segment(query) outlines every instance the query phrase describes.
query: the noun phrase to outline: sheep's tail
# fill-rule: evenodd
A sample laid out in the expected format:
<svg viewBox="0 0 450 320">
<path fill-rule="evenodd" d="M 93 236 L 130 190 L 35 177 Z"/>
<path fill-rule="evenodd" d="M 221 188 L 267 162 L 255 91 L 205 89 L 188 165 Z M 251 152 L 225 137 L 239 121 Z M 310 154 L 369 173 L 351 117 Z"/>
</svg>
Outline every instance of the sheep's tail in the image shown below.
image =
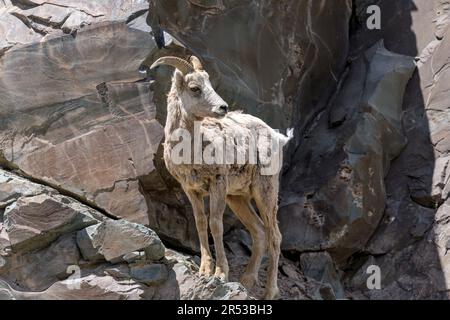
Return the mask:
<svg viewBox="0 0 450 320">
<path fill-rule="evenodd" d="M 294 128 L 288 128 L 286 132 L 286 136 L 287 136 L 289 142 L 294 136 Z"/>
<path fill-rule="evenodd" d="M 294 136 L 294 128 L 288 128 L 286 132 L 286 135 L 281 134 L 281 133 L 279 134 L 280 138 L 280 140 L 283 146 L 287 144 Z"/>
</svg>

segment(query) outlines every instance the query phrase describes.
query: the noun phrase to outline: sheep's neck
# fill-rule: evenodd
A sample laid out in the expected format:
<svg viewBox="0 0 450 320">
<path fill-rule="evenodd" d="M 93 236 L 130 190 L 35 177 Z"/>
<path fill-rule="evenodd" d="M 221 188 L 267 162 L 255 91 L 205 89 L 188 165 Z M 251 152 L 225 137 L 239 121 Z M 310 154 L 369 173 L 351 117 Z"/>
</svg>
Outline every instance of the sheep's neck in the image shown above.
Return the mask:
<svg viewBox="0 0 450 320">
<path fill-rule="evenodd" d="M 165 142 L 170 145 L 177 142 L 171 142 L 170 138 L 174 131 L 179 128 L 187 130 L 192 135 L 194 132 L 194 122 L 195 120 L 190 117 L 185 113 L 183 112 L 181 107 L 181 103 L 177 96 L 169 95 L 168 104 L 168 110 L 165 128 Z"/>
</svg>

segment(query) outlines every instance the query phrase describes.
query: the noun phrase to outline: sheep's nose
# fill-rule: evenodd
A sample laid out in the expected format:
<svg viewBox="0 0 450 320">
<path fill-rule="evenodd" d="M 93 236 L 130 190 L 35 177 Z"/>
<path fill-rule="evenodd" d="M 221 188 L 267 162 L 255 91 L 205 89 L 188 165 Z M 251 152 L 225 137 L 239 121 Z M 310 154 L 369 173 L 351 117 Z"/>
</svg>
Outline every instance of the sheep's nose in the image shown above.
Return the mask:
<svg viewBox="0 0 450 320">
<path fill-rule="evenodd" d="M 228 106 L 227 105 L 223 105 L 218 108 L 223 112 L 226 113 L 228 112 Z"/>
</svg>

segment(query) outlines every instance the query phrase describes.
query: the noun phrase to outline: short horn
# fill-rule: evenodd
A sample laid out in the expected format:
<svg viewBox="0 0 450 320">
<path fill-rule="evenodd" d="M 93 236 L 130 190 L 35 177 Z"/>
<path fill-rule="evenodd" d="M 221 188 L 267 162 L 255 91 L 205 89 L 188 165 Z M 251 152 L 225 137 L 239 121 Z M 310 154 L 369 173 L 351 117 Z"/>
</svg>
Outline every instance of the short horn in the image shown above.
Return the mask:
<svg viewBox="0 0 450 320">
<path fill-rule="evenodd" d="M 189 73 L 194 71 L 194 68 L 190 63 L 183 59 L 178 57 L 172 56 L 166 56 L 158 59 L 150 66 L 150 70 L 151 69 L 155 68 L 161 65 L 168 65 L 176 68 L 182 72 L 184 76 L 185 75 Z"/>
<path fill-rule="evenodd" d="M 190 61 L 195 70 L 204 70 L 202 64 L 199 59 L 195 56 L 191 56 L 190 59 Z"/>
</svg>

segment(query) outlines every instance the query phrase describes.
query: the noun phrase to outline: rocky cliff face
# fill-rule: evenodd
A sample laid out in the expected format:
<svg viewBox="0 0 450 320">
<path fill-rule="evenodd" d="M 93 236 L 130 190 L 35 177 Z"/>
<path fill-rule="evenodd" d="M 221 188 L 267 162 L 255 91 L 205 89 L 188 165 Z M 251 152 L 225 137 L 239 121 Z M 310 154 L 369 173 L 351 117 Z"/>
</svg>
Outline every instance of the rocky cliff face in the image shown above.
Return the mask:
<svg viewBox="0 0 450 320">
<path fill-rule="evenodd" d="M 236 282 L 226 283 L 196 277 L 198 242 L 190 206 L 179 186 L 167 173 L 161 158 L 165 105 L 171 70 L 159 68 L 153 85 L 138 71 L 140 64 L 166 54 L 186 55 L 192 53 L 202 58 L 217 91 L 234 107 L 255 115 L 277 128 L 295 127 L 295 138 L 286 151 L 280 198 L 279 220 L 283 238 L 279 277 L 284 299 L 315 299 L 448 298 L 450 271 L 447 251 L 449 247 L 450 181 L 449 38 L 450 4 L 443 0 L 390 1 L 386 0 L 298 1 L 211 0 L 73 1 L 0 0 L 0 251 L 0 297 L 22 299 L 74 298 L 124 299 L 234 299 L 260 297 L 262 287 L 249 293 Z M 237 280 L 249 256 L 251 241 L 247 233 L 231 214 L 227 214 L 225 239 L 231 267 L 231 281 Z M 382 22 L 380 31 L 366 29 L 367 5 L 380 5 Z M 366 283 L 370 265 L 381 268 L 381 290 L 368 290 Z"/>
</svg>

